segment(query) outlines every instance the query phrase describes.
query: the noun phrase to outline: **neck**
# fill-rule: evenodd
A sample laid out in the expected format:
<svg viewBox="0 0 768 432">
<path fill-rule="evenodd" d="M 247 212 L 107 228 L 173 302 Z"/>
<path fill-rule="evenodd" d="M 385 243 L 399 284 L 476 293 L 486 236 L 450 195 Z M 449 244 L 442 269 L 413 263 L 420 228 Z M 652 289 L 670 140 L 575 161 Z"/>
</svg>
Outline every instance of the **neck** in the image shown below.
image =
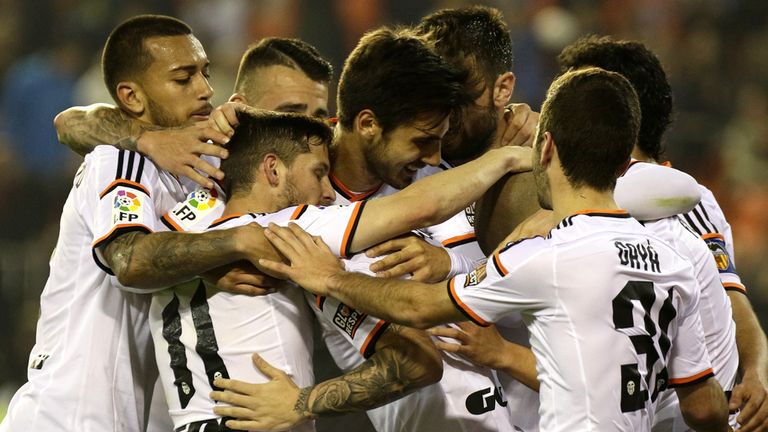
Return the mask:
<svg viewBox="0 0 768 432">
<path fill-rule="evenodd" d="M 615 210 L 620 209 L 613 197 L 613 191 L 598 191 L 591 188 L 585 187 L 574 188 L 569 185 L 558 185 L 552 184 L 552 200 L 553 210 L 557 221 L 581 211 L 588 210 Z"/>
<path fill-rule="evenodd" d="M 265 193 L 263 189 L 261 194 L 252 192 L 249 194 L 237 194 L 229 198 L 224 209 L 223 217 L 235 214 L 256 213 L 271 213 L 281 210 L 275 201 L 271 193 Z"/>
<path fill-rule="evenodd" d="M 657 163 L 655 160 L 646 154 L 641 150 L 637 147 L 634 147 L 632 153 L 631 152 L 631 157 L 642 162 Z"/>
<path fill-rule="evenodd" d="M 366 161 L 365 155 L 363 138 L 358 136 L 353 131 L 345 131 L 341 125 L 337 125 L 335 132 L 333 147 L 334 149 L 332 157 L 332 171 L 334 176 L 348 189 L 355 192 L 365 192 L 375 188 L 381 184 L 382 180 L 379 178 L 370 170 Z"/>
</svg>

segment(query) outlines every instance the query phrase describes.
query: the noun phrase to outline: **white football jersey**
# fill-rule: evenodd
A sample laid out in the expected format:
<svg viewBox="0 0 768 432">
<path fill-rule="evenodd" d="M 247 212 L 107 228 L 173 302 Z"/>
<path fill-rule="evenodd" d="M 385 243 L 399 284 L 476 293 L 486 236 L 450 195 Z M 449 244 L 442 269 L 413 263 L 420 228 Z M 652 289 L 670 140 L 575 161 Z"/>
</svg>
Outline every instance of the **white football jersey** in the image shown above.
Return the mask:
<svg viewBox="0 0 768 432">
<path fill-rule="evenodd" d="M 454 255 L 451 275 L 468 272 L 478 265 L 485 262 L 485 255 L 480 248 L 477 242 L 473 225 L 474 219 L 474 206 L 469 206 L 468 208 L 440 224 L 418 230 L 421 234 L 446 248 L 449 252 Z M 361 193 L 351 191 L 338 180 L 331 171 L 329 177 L 336 194 L 336 199 L 334 203 L 344 205 L 359 201 L 391 195 L 400 190 L 383 183 L 373 190 Z M 452 167 L 446 162 L 442 161 L 439 167 L 426 166 L 418 170 L 414 178 L 414 182 L 425 177 L 444 171 Z"/>
<path fill-rule="evenodd" d="M 150 297 L 123 289 L 101 257 L 100 248 L 119 235 L 131 231 L 151 232 L 164 229 L 158 218 L 185 195 L 185 190 L 175 178 L 159 169 L 148 159 L 137 153 L 100 145 L 87 156 L 76 175 L 61 217 L 59 237 L 50 264 L 50 275 L 41 296 L 41 312 L 37 327 L 36 343 L 30 355 L 28 381 L 14 396 L 1 429 L 5 431 L 142 431 L 145 427 L 148 402 L 157 374 L 147 320 Z"/>
<path fill-rule="evenodd" d="M 440 382 L 422 388 L 398 400 L 367 412 L 369 418 L 378 432 L 409 431 L 433 431 L 450 432 L 529 430 L 513 428 L 515 423 L 505 408 L 508 404 L 495 374 L 491 369 L 473 364 L 454 354 L 442 352 L 443 376 Z M 319 297 L 304 293 L 321 326 L 324 340 L 339 368 L 348 373 L 376 353 L 376 343 L 389 327 L 389 323 L 351 308 L 333 298 Z M 375 259 L 359 254 L 344 262 L 347 270 L 370 274 L 368 267 Z"/>
<path fill-rule="evenodd" d="M 175 429 L 191 423 L 217 418 L 212 409 L 217 404 L 209 398 L 215 377 L 231 378 L 256 383 L 268 382 L 268 378 L 255 369 L 251 360 L 251 354 L 256 352 L 272 365 L 285 371 L 302 388 L 313 384 L 311 315 L 305 303 L 302 292 L 298 287 L 286 288 L 265 296 L 246 296 L 222 292 L 200 280 L 194 280 L 154 295 L 150 316 L 150 324 L 161 378 Z M 271 222 L 281 225 L 293 221 L 312 234 L 321 236 L 336 254 L 346 254 L 364 203 L 349 206 L 316 207 L 304 205 L 269 214 L 228 215 L 213 224 L 211 229 L 226 229 L 254 222 L 266 226 Z M 299 431 L 315 430 L 311 422 L 293 429 Z"/>
<path fill-rule="evenodd" d="M 624 212 L 615 210 L 582 212 L 566 218 L 546 237 L 537 237 L 514 242 L 495 254 L 484 267 L 469 275 L 459 275 L 448 282 L 449 295 L 456 305 L 468 318 L 482 325 L 499 320 L 514 311 L 521 313 L 530 333 L 531 346 L 537 361 L 537 372 L 540 383 L 540 429 L 550 431 L 594 430 L 649 430 L 653 421 L 654 405 L 659 393 L 669 386 L 693 383 L 712 376 L 713 372 L 704 343 L 698 310 L 699 291 L 690 262 Z"/>
</svg>

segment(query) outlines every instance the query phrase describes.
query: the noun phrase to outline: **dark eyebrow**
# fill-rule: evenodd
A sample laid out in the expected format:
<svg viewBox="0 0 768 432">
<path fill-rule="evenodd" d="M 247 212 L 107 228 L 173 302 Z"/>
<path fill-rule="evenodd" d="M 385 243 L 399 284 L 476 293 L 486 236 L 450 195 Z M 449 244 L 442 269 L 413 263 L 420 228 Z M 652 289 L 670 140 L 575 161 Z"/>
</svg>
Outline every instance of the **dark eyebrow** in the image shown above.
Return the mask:
<svg viewBox="0 0 768 432">
<path fill-rule="evenodd" d="M 174 67 L 169 71 L 171 72 L 180 71 L 184 71 L 193 74 L 198 70 L 198 66 L 194 64 L 190 64 L 192 65 L 182 65 Z M 210 64 L 210 62 L 206 62 L 202 67 L 201 69 L 204 70 L 208 68 Z"/>
<path fill-rule="evenodd" d="M 329 115 L 328 111 L 324 109 L 320 108 L 313 113 L 314 118 L 315 117 L 326 119 Z"/>
<path fill-rule="evenodd" d="M 304 111 L 308 108 L 306 104 L 296 103 L 286 103 L 276 107 L 275 111 Z"/>
</svg>

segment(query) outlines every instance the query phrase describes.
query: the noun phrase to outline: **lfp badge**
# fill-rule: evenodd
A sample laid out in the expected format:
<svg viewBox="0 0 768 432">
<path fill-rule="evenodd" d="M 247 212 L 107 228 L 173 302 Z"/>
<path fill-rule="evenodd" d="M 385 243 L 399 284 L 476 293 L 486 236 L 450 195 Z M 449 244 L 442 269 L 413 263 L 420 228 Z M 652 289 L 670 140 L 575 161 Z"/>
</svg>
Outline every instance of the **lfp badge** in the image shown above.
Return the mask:
<svg viewBox="0 0 768 432">
<path fill-rule="evenodd" d="M 118 188 L 115 195 L 113 209 L 113 223 L 136 223 L 141 222 L 142 216 L 141 208 L 142 204 L 139 196 L 126 188 Z"/>
</svg>

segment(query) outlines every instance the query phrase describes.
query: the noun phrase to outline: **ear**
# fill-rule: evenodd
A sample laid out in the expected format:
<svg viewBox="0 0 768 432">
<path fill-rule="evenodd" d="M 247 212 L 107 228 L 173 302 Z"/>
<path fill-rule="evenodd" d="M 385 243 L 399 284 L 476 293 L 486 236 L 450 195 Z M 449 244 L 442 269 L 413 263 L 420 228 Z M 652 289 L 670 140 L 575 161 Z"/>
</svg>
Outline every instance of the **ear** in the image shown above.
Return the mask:
<svg viewBox="0 0 768 432">
<path fill-rule="evenodd" d="M 539 145 L 541 146 L 540 157 L 540 164 L 545 170 L 556 156 L 556 149 L 553 136 L 549 131 L 544 132 L 543 136 Z"/>
<path fill-rule="evenodd" d="M 233 93 L 228 100 L 228 102 L 234 102 L 241 103 L 247 105 L 248 105 L 248 102 L 244 94 L 240 93 Z"/>
<path fill-rule="evenodd" d="M 141 117 L 144 113 L 146 109 L 146 99 L 140 87 L 136 82 L 127 81 L 117 83 L 117 89 L 116 93 L 119 104 L 125 109 L 136 117 Z"/>
<path fill-rule="evenodd" d="M 494 105 L 497 109 L 501 109 L 507 105 L 510 101 L 513 93 L 516 78 L 512 72 L 505 72 L 496 79 L 493 89 L 493 101 Z"/>
<path fill-rule="evenodd" d="M 269 153 L 264 156 L 262 166 L 262 170 L 265 177 L 268 183 L 272 187 L 276 187 L 280 185 L 282 173 L 281 168 L 281 163 L 279 158 L 273 153 Z"/>
<path fill-rule="evenodd" d="M 375 114 L 369 109 L 365 109 L 360 111 L 355 118 L 353 126 L 362 136 L 369 140 L 381 134 L 381 128 Z"/>
</svg>

